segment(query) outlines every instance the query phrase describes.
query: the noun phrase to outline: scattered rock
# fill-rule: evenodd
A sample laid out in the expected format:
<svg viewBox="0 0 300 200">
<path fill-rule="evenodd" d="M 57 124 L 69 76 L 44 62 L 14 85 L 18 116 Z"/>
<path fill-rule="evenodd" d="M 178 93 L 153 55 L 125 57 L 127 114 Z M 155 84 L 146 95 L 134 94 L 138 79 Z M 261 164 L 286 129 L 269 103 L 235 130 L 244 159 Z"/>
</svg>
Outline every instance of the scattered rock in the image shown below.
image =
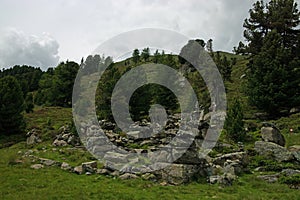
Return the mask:
<svg viewBox="0 0 300 200">
<path fill-rule="evenodd" d="M 120 172 L 119 171 L 115 171 L 113 172 L 109 175 L 116 177 L 120 176 Z"/>
<path fill-rule="evenodd" d="M 222 175 L 217 175 L 211 176 L 208 178 L 208 182 L 211 184 L 217 184 L 215 183 L 221 184 L 227 186 L 232 185 L 233 181 L 237 179 L 237 176 L 229 173 L 225 173 Z"/>
<path fill-rule="evenodd" d="M 300 112 L 300 108 L 299 107 L 297 108 L 291 108 L 289 112 L 291 114 L 299 113 Z"/>
<path fill-rule="evenodd" d="M 41 164 L 45 165 L 46 166 L 51 166 L 58 165 L 58 163 L 56 161 L 48 159 L 43 158 L 39 158 Z"/>
<path fill-rule="evenodd" d="M 61 168 L 62 170 L 71 171 L 72 169 L 72 168 L 68 163 L 64 162 L 61 164 Z"/>
<path fill-rule="evenodd" d="M 137 175 L 129 173 L 124 173 L 126 174 L 121 175 L 119 178 L 123 180 L 132 179 L 136 179 L 139 177 Z"/>
<path fill-rule="evenodd" d="M 294 159 L 294 157 L 292 153 L 290 152 L 285 148 L 277 144 L 269 142 L 262 141 L 259 141 L 255 142 L 255 151 L 260 155 L 266 156 L 279 162 L 288 161 L 293 161 Z"/>
<path fill-rule="evenodd" d="M 263 141 L 268 142 L 272 142 L 281 146 L 285 146 L 285 141 L 284 137 L 276 127 L 262 127 L 261 132 L 261 136 L 262 134 Z"/>
<path fill-rule="evenodd" d="M 281 174 L 285 175 L 286 176 L 292 176 L 298 174 L 300 174 L 300 170 L 289 169 L 286 169 L 282 170 Z"/>
<path fill-rule="evenodd" d="M 27 138 L 26 143 L 28 145 L 32 145 L 42 142 L 42 141 L 38 135 L 39 135 L 37 130 L 35 129 L 33 129 L 26 134 Z"/>
<path fill-rule="evenodd" d="M 157 179 L 155 175 L 151 173 L 148 173 L 144 174 L 140 177 L 145 180 L 156 181 Z"/>
<path fill-rule="evenodd" d="M 224 166 L 225 162 L 229 161 L 227 160 L 235 161 L 239 163 L 243 166 L 246 166 L 248 164 L 249 160 L 246 152 L 234 152 L 236 153 L 231 153 L 222 155 L 213 159 L 213 164 L 217 165 Z"/>
<path fill-rule="evenodd" d="M 62 140 L 55 139 L 55 140 L 52 145 L 55 146 L 61 147 L 66 146 L 68 145 L 66 141 Z"/>
<path fill-rule="evenodd" d="M 208 166 L 195 165 L 179 164 L 172 164 L 156 163 L 163 166 L 166 165 L 166 167 L 162 169 L 155 172 L 154 173 L 156 176 L 165 181 L 169 184 L 174 185 L 178 185 L 190 182 L 194 177 L 199 176 L 206 177 L 208 173 L 207 171 Z"/>
<path fill-rule="evenodd" d="M 82 165 L 82 173 L 90 172 L 91 173 L 95 173 L 97 169 L 97 161 L 90 161 L 92 162 L 88 162 L 82 163 L 81 167 Z"/>
<path fill-rule="evenodd" d="M 293 156 L 295 157 L 298 162 L 300 162 L 300 145 L 294 145 L 289 147 L 289 151 L 292 152 Z"/>
<path fill-rule="evenodd" d="M 109 170 L 104 168 L 105 169 L 97 169 L 96 173 L 99 174 L 106 175 L 110 175 L 110 171 Z"/>
<path fill-rule="evenodd" d="M 59 130 L 60 134 L 57 135 L 55 141 L 53 142 L 53 146 L 65 146 L 69 144 L 70 145 L 75 146 L 79 146 L 80 144 L 80 138 L 72 133 L 70 131 L 68 126 L 62 126 Z"/>
<path fill-rule="evenodd" d="M 140 131 L 130 131 L 132 132 L 128 132 L 127 135 L 129 139 L 133 139 L 134 140 L 140 138 Z"/>
<path fill-rule="evenodd" d="M 73 172 L 74 170 L 74 173 L 81 175 L 83 172 L 82 166 L 78 166 L 74 167 Z"/>
<path fill-rule="evenodd" d="M 45 167 L 41 164 L 34 164 L 33 166 L 32 164 L 30 168 L 35 169 L 40 169 Z"/>
<path fill-rule="evenodd" d="M 257 178 L 261 179 L 268 182 L 269 183 L 273 183 L 277 182 L 280 176 L 280 174 L 276 173 L 278 174 L 265 175 L 257 176 Z"/>
</svg>

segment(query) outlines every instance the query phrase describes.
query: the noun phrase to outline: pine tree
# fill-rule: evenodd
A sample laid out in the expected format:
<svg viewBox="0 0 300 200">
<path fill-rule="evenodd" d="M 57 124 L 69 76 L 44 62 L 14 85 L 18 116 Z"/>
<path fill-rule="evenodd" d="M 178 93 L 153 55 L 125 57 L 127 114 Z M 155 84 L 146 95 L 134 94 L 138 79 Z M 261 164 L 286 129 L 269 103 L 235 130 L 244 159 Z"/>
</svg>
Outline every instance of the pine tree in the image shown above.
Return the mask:
<svg viewBox="0 0 300 200">
<path fill-rule="evenodd" d="M 148 46 L 147 48 L 145 48 L 142 50 L 141 57 L 144 61 L 148 61 L 148 60 L 150 56 L 150 50 Z"/>
<path fill-rule="evenodd" d="M 16 78 L 15 78 L 11 76 L 7 76 L 5 77 L 0 79 L 0 129 L 0 133 L 9 134 L 18 133 L 23 130 L 22 129 L 24 126 L 24 122 L 22 114 L 21 114 L 24 109 L 24 103 L 23 94 L 20 86 Z"/>
<path fill-rule="evenodd" d="M 224 125 L 224 129 L 226 130 L 226 134 L 227 138 L 235 142 L 241 142 L 245 140 L 246 136 L 244 128 L 243 116 L 243 112 L 242 107 L 238 99 L 235 99 L 233 103 L 229 108 L 229 112 L 228 110 L 227 115 Z"/>
<path fill-rule="evenodd" d="M 297 8 L 297 4 L 292 0 L 271 0 L 268 4 L 264 5 L 263 1 L 259 1 L 255 3 L 253 9 L 250 10 L 250 18 L 245 20 L 244 26 L 246 29 L 244 33 L 244 37 L 248 43 L 245 47 L 245 52 L 251 55 L 249 64 L 248 83 L 247 92 L 249 96 L 250 103 L 258 108 L 274 117 L 279 116 L 282 110 L 287 110 L 293 107 L 300 105 L 300 82 L 299 77 L 300 73 L 299 42 L 300 36 L 299 32 L 300 14 Z"/>
<path fill-rule="evenodd" d="M 138 49 L 135 49 L 132 54 L 132 57 L 133 61 L 135 64 L 139 62 L 140 57 L 140 53 Z"/>
</svg>

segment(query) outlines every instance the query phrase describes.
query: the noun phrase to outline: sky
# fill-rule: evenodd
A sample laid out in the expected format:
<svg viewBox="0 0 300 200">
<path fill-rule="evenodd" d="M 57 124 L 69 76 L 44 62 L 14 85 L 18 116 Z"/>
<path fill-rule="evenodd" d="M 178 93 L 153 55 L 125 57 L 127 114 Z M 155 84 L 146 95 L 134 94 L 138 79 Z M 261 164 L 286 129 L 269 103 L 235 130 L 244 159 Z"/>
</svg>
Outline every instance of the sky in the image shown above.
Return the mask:
<svg viewBox="0 0 300 200">
<path fill-rule="evenodd" d="M 211 1 L 205 0 L 115 0 L 111 1 L 107 0 L 28 0 L 24 1 L 16 0 L 0 0 L 0 68 L 6 67 L 10 67 L 16 64 L 25 64 L 44 68 L 56 66 L 61 61 L 70 60 L 80 62 L 81 58 L 90 54 L 103 42 L 121 33 L 142 28 L 156 28 L 172 30 L 180 33 L 192 39 L 199 38 L 206 40 L 213 38 L 213 46 L 214 50 L 231 51 L 243 38 L 243 20 L 249 16 L 248 12 L 255 0 L 215 0 Z"/>
</svg>

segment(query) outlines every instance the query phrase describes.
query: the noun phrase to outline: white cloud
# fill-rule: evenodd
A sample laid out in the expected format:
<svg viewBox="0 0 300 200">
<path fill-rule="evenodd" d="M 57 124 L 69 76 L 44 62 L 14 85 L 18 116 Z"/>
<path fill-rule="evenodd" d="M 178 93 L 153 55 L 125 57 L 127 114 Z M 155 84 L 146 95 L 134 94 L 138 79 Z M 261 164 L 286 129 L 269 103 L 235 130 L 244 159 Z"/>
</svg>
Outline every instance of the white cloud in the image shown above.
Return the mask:
<svg viewBox="0 0 300 200">
<path fill-rule="evenodd" d="M 103 42 L 121 33 L 140 28 L 159 28 L 173 30 L 185 35 L 190 38 L 213 39 L 214 50 L 222 50 L 231 51 L 243 37 L 243 22 L 245 18 L 250 17 L 248 12 L 255 0 L 215 0 L 211 1 L 203 0 L 116 0 L 112 1 L 100 0 L 91 0 L 87 1 L 75 0 L 70 1 L 60 0 L 53 1 L 47 0 L 28 0 L 24 1 L 14 0 L 0 0 L 0 28 L 10 27 L 14 27 L 27 33 L 34 34 L 39 34 L 43 32 L 51 33 L 60 45 L 59 51 L 59 55 L 63 61 L 67 59 L 79 62 L 82 56 L 86 56 L 92 52 L 98 46 Z M 300 0 L 295 1 L 299 3 Z"/>
<path fill-rule="evenodd" d="M 56 66 L 59 60 L 58 51 L 59 45 L 57 41 L 48 34 L 44 32 L 41 36 L 31 35 L 27 35 L 23 32 L 15 29 L 10 29 L 5 31 L 1 34 L 0 41 L 0 67 L 11 67 L 15 65 L 22 65 L 24 64 L 43 68 L 44 69 L 51 66 Z"/>
</svg>

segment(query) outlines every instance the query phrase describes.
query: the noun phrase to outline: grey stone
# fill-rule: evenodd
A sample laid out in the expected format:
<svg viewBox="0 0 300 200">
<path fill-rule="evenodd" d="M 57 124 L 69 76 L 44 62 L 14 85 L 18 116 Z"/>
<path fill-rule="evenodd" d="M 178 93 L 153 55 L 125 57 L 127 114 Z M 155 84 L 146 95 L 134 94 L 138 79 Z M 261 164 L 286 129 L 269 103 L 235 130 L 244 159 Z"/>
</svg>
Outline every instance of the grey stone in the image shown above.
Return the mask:
<svg viewBox="0 0 300 200">
<path fill-rule="evenodd" d="M 97 169 L 96 173 L 99 174 L 105 175 L 109 175 L 110 173 L 111 172 L 107 169 Z"/>
<path fill-rule="evenodd" d="M 72 169 L 72 168 L 68 163 L 64 162 L 61 164 L 61 168 L 62 170 L 71 171 Z"/>
<path fill-rule="evenodd" d="M 46 166 L 53 166 L 58 164 L 56 161 L 48 159 L 43 158 L 39 158 L 41 164 L 45 165 Z"/>
<path fill-rule="evenodd" d="M 265 175 L 257 176 L 257 178 L 261 179 L 268 182 L 269 183 L 273 183 L 277 182 L 280 175 L 281 174 L 272 174 L 270 175 Z"/>
<path fill-rule="evenodd" d="M 220 182 L 221 176 L 219 175 L 212 175 L 214 176 L 210 176 L 208 179 L 208 182 L 211 184 L 215 184 Z"/>
<path fill-rule="evenodd" d="M 127 155 L 119 153 L 114 152 L 110 152 L 106 154 L 105 153 L 104 159 L 107 161 L 114 163 L 126 163 L 128 162 Z"/>
<path fill-rule="evenodd" d="M 119 178 L 123 180 L 132 179 L 136 179 L 139 177 L 137 175 L 129 173 L 124 173 L 126 174 L 121 175 Z"/>
<path fill-rule="evenodd" d="M 267 156 L 279 162 L 287 161 L 291 161 L 295 159 L 291 152 L 290 152 L 285 148 L 279 145 L 274 143 L 261 141 L 257 141 L 256 143 L 255 141 L 255 146 L 254 148 L 256 152 L 260 155 Z"/>
<path fill-rule="evenodd" d="M 155 175 L 151 173 L 146 173 L 142 175 L 141 178 L 145 180 L 156 181 L 157 179 Z"/>
<path fill-rule="evenodd" d="M 37 136 L 38 135 L 34 133 L 32 134 L 27 138 L 26 143 L 28 145 L 32 145 L 42 142 L 42 140 Z"/>
<path fill-rule="evenodd" d="M 174 185 L 179 185 L 185 183 L 187 183 L 191 181 L 193 177 L 198 176 L 206 176 L 207 174 L 207 169 L 204 167 L 200 165 L 195 165 L 177 164 L 170 164 L 165 166 L 168 166 L 160 170 L 154 172 L 155 175 L 169 184 Z"/>
<path fill-rule="evenodd" d="M 134 140 L 139 138 L 140 136 L 140 131 L 129 131 L 131 132 L 127 132 L 127 135 L 129 139 L 134 139 Z"/>
<path fill-rule="evenodd" d="M 68 145 L 66 141 L 62 140 L 55 139 L 55 140 L 52 145 L 55 146 L 61 147 L 66 146 Z"/>
<path fill-rule="evenodd" d="M 90 161 L 92 162 L 88 162 L 82 163 L 81 167 L 82 165 L 82 173 L 90 172 L 91 173 L 95 173 L 97 169 L 97 161 Z"/>
<path fill-rule="evenodd" d="M 218 175 L 220 175 L 224 173 L 224 169 L 219 165 L 212 165 L 211 169 L 211 173 L 213 176 Z"/>
<path fill-rule="evenodd" d="M 293 155 L 298 162 L 300 162 L 300 145 L 294 145 L 292 146 L 291 146 L 288 148 L 290 152 L 292 152 Z"/>
<path fill-rule="evenodd" d="M 277 144 L 281 146 L 285 146 L 285 139 L 284 137 L 276 127 L 262 127 L 261 132 L 262 137 L 264 141 L 268 142 L 272 142 Z"/>
<path fill-rule="evenodd" d="M 120 176 L 120 172 L 116 170 L 117 171 L 112 172 L 110 175 L 115 177 Z"/>
<path fill-rule="evenodd" d="M 35 169 L 40 169 L 45 167 L 41 164 L 34 164 L 33 166 L 32 164 L 30 168 Z"/>
<path fill-rule="evenodd" d="M 237 179 L 237 176 L 230 173 L 225 173 L 222 175 L 215 175 L 211 176 L 208 178 L 208 182 L 211 184 L 215 184 L 217 183 L 219 184 L 229 186 L 227 185 L 232 185 L 233 181 Z"/>
<path fill-rule="evenodd" d="M 281 171 L 281 175 L 282 174 L 286 176 L 292 176 L 298 174 L 300 174 L 300 170 L 289 169 L 285 169 Z"/>
<path fill-rule="evenodd" d="M 293 114 L 298 113 L 300 112 L 300 108 L 291 108 L 289 112 L 291 113 L 289 114 Z"/>
<path fill-rule="evenodd" d="M 83 171 L 82 166 L 76 166 L 75 168 L 74 166 L 73 172 L 80 175 L 84 172 Z"/>
<path fill-rule="evenodd" d="M 234 161 L 230 161 L 232 160 L 225 162 L 224 165 L 224 171 L 225 173 L 229 173 L 234 175 L 238 175 L 242 173 L 243 171 L 243 166 L 239 163 L 241 162 Z"/>
<path fill-rule="evenodd" d="M 238 160 L 241 164 L 242 165 L 244 166 L 248 164 L 249 160 L 247 155 L 246 152 L 234 152 L 236 153 L 231 153 L 222 155 L 213 159 L 212 162 L 216 165 L 224 166 L 224 163 L 229 160 L 234 161 L 234 160 Z"/>
</svg>

